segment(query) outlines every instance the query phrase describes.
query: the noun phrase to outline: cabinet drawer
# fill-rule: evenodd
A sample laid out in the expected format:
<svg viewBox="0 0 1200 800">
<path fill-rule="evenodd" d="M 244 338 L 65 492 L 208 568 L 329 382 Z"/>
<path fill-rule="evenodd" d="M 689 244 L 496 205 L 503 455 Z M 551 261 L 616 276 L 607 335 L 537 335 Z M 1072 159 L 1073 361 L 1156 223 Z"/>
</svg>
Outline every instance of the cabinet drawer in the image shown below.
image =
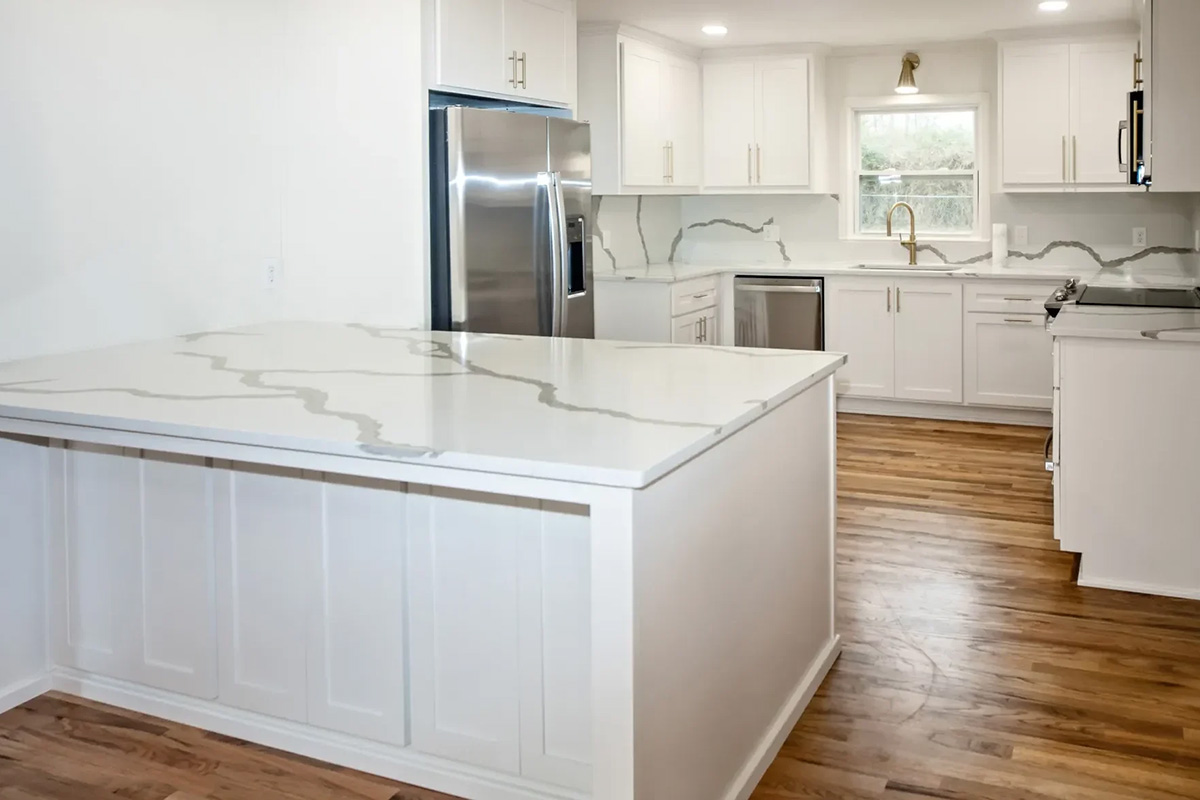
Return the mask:
<svg viewBox="0 0 1200 800">
<path fill-rule="evenodd" d="M 1055 285 L 1045 284 L 971 284 L 966 287 L 965 308 L 966 312 L 980 312 L 1030 314 L 1044 314 L 1045 303 L 1054 291 Z"/>
<path fill-rule="evenodd" d="M 716 276 L 687 281 L 672 286 L 672 316 L 675 317 L 715 306 L 717 302 L 718 280 Z"/>
</svg>

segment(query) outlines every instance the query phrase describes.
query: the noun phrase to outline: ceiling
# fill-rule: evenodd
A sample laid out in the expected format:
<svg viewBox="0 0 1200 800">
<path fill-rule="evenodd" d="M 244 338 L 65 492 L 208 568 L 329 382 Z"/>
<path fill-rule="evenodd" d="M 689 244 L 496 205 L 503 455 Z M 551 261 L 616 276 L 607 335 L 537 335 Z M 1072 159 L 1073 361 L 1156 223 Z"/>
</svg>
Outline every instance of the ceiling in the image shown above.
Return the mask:
<svg viewBox="0 0 1200 800">
<path fill-rule="evenodd" d="M 1039 12 L 1037 0 L 578 0 L 581 22 L 625 22 L 691 45 L 708 48 L 790 43 L 820 43 L 835 46 L 881 45 L 970 39 L 1001 31 L 1119 21 L 1133 19 L 1133 0 L 1073 0 L 1066 11 L 1059 13 Z M 719 40 L 700 33 L 702 24 L 723 23 L 730 33 Z"/>
</svg>

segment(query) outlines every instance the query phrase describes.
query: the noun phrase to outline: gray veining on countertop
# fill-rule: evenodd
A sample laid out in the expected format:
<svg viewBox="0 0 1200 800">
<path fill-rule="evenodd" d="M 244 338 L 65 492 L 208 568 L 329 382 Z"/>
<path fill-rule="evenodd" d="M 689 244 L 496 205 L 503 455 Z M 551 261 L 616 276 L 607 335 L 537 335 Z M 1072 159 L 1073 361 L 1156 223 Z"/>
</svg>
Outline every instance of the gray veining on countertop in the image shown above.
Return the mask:
<svg viewBox="0 0 1200 800">
<path fill-rule="evenodd" d="M 95 429 L 312 454 L 390 460 L 504 474 L 633 487 L 644 486 L 834 372 L 846 359 L 836 354 L 772 352 L 770 358 L 718 348 L 673 346 L 639 349 L 614 342 L 424 332 L 365 325 L 274 323 L 93 351 L 0 364 L 0 432 L 9 421 L 72 426 L 77 433 Z M 764 404 L 747 405 L 745 397 L 767 398 Z M 6 430 L 31 433 L 27 425 Z"/>
</svg>

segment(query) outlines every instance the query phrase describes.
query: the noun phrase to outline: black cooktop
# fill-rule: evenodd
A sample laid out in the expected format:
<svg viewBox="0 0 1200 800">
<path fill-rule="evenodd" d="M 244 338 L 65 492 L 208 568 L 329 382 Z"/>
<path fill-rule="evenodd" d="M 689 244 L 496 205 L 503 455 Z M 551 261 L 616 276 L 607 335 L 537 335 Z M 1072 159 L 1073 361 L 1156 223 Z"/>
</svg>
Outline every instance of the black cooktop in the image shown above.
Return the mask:
<svg viewBox="0 0 1200 800">
<path fill-rule="evenodd" d="M 1187 309 L 1200 309 L 1200 288 L 1187 289 L 1181 288 L 1098 287 L 1087 287 L 1077 301 L 1078 305 Z"/>
</svg>

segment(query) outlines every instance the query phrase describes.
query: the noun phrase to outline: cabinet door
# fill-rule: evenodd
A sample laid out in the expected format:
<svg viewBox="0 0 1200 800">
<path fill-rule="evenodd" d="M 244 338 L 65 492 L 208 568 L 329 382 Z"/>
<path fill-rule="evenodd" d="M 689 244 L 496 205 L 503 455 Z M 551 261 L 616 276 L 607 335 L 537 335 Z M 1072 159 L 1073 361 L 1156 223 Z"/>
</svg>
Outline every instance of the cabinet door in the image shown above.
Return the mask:
<svg viewBox="0 0 1200 800">
<path fill-rule="evenodd" d="M 57 453 L 62 480 L 55 506 L 64 512 L 53 517 L 51 542 L 55 660 L 58 664 L 206 699 L 216 698 L 216 648 L 213 576 L 213 476 L 201 459 L 74 443 Z"/>
<path fill-rule="evenodd" d="M 755 169 L 756 183 L 765 186 L 807 186 L 810 181 L 810 154 L 808 61 L 803 58 L 759 61 L 756 71 L 756 105 L 757 109 Z"/>
<path fill-rule="evenodd" d="M 513 48 L 505 48 L 505 17 L 503 0 L 436 0 L 437 83 L 445 87 L 505 94 L 513 94 L 517 90 L 512 81 L 512 66 L 508 59 Z"/>
<path fill-rule="evenodd" d="M 965 389 L 966 402 L 977 405 L 1051 409 L 1053 402 L 1053 342 L 1041 315 L 969 313 L 966 318 L 965 333 L 966 358 Z"/>
<path fill-rule="evenodd" d="M 753 181 L 753 151 L 755 143 L 755 67 L 753 62 L 705 63 L 703 70 L 703 145 L 704 185 L 711 187 L 748 187 Z"/>
<path fill-rule="evenodd" d="M 963 399 L 963 335 L 962 286 L 959 282 L 937 279 L 896 281 L 895 289 L 895 398 L 910 400 L 961 403 Z"/>
<path fill-rule="evenodd" d="M 220 476 L 217 493 L 217 584 L 220 702 L 239 708 L 302 722 L 306 721 L 308 604 L 311 596 L 310 561 L 317 544 L 321 517 L 321 484 L 296 471 L 238 464 Z"/>
<path fill-rule="evenodd" d="M 564 104 L 572 102 L 573 94 L 569 81 L 574 72 L 568 63 L 573 54 L 576 34 L 573 7 L 569 0 L 504 0 L 505 51 L 516 51 L 519 60 L 517 72 L 520 85 L 516 94 L 533 99 Z"/>
<path fill-rule="evenodd" d="M 672 336 L 672 344 L 702 344 L 702 328 L 706 312 L 700 311 L 673 319 Z"/>
<path fill-rule="evenodd" d="M 665 131 L 671 147 L 670 158 L 671 185 L 695 187 L 700 186 L 701 102 L 700 68 L 697 64 L 672 57 L 666 64 L 666 77 L 663 104 L 666 110 Z"/>
<path fill-rule="evenodd" d="M 1119 161 L 1118 131 L 1120 123 L 1127 118 L 1128 93 L 1131 89 L 1133 61 L 1137 46 L 1131 41 L 1071 45 L 1071 85 L 1072 173 L 1074 182 L 1080 184 L 1106 184 L 1121 185 L 1127 183 L 1127 176 Z"/>
<path fill-rule="evenodd" d="M 893 287 L 890 279 L 870 278 L 826 279 L 826 347 L 828 351 L 849 354 L 849 363 L 837 373 L 836 383 L 839 394 L 857 397 L 892 398 L 895 390 L 893 308 Z"/>
<path fill-rule="evenodd" d="M 322 485 L 322 517 L 308 642 L 308 720 L 311 724 L 396 745 L 406 744 L 406 719 L 404 635 L 405 579 L 404 558 L 406 494 L 401 484 L 328 475 Z"/>
<path fill-rule="evenodd" d="M 537 520 L 528 504 L 513 499 L 443 488 L 413 487 L 408 499 L 408 560 L 411 672 L 411 746 L 420 751 L 466 763 L 515 774 L 520 771 L 518 571 L 518 538 Z"/>
<path fill-rule="evenodd" d="M 591 669 L 590 520 L 587 507 L 543 501 L 539 516 L 540 524 L 526 527 L 519 540 L 521 774 L 527 777 L 584 791 L 591 789 Z"/>
<path fill-rule="evenodd" d="M 661 186 L 665 184 L 668 170 L 663 100 L 667 78 L 666 55 L 659 50 L 634 42 L 625 42 L 622 46 L 622 140 L 623 181 L 626 186 Z"/>
<path fill-rule="evenodd" d="M 1005 47 L 1002 52 L 1003 121 L 1002 131 L 1004 184 L 1064 185 L 1068 182 L 1071 90 L 1069 46 L 1053 44 Z"/>
</svg>

